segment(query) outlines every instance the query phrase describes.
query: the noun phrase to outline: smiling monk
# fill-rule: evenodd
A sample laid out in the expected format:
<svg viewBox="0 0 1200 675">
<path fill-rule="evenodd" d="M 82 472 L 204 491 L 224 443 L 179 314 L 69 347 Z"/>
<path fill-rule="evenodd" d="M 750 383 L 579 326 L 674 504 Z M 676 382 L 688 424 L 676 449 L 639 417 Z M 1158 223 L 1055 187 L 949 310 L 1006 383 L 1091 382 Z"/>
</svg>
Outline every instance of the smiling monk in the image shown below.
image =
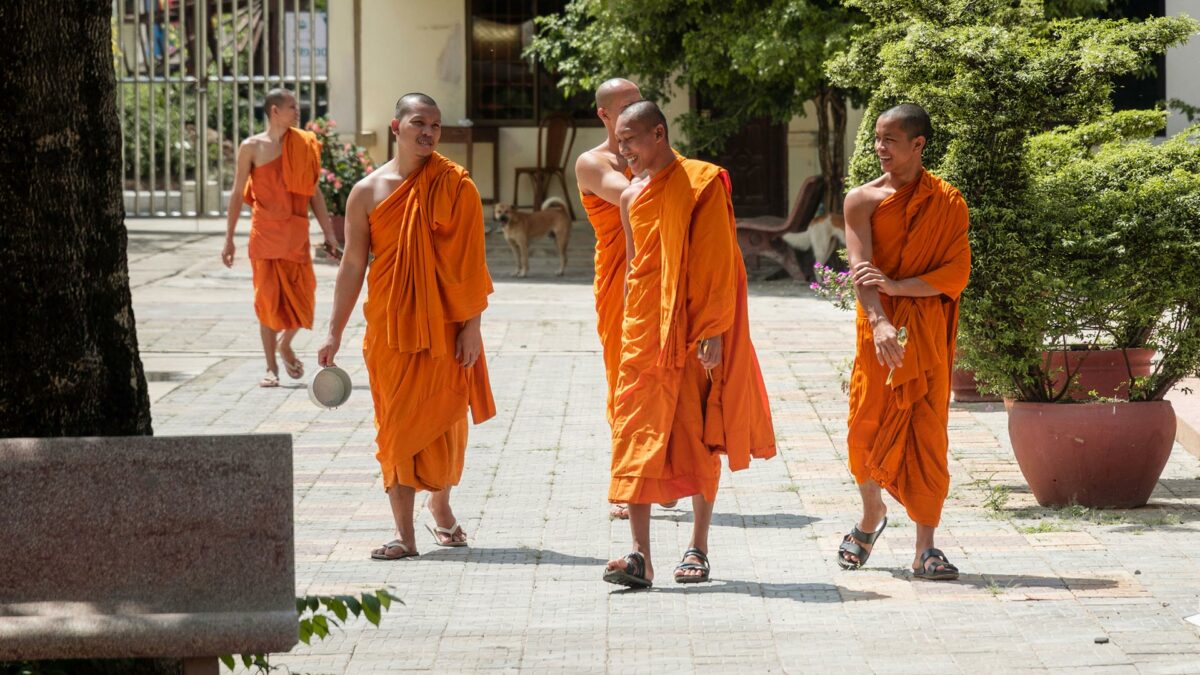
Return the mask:
<svg viewBox="0 0 1200 675">
<path fill-rule="evenodd" d="M 416 491 L 429 490 L 428 506 L 435 523 L 428 527 L 439 546 L 466 546 L 467 536 L 450 507 L 450 490 L 462 477 L 467 439 L 467 410 L 477 425 L 495 415 L 480 331 L 481 316 L 493 287 L 486 263 L 482 204 L 478 192 L 467 171 L 435 151 L 441 132 L 441 112 L 430 96 L 414 92 L 398 99 L 390 129 L 396 140 L 396 156 L 355 185 L 347 201 L 347 246 L 336 284 L 329 334 L 318 353 L 320 365 L 332 365 L 370 263 L 364 312 L 366 327 L 363 349 L 374 406 L 379 460 L 395 523 L 396 537 L 370 552 L 373 559 L 392 560 L 417 556 L 413 521 Z"/>
<path fill-rule="evenodd" d="M 959 571 L 934 544 L 934 535 L 949 488 L 947 425 L 951 374 L 955 349 L 959 297 L 967 285 L 971 261 L 968 239 L 968 209 L 958 190 L 924 169 L 921 155 L 933 131 L 928 114 L 916 104 L 904 104 L 886 111 L 877 119 L 875 149 L 884 175 L 850 191 L 845 201 L 847 243 L 858 301 L 856 357 L 851 377 L 848 445 L 850 470 L 858 484 L 863 504 L 862 521 L 842 540 L 837 561 L 844 569 L 857 569 L 867 562 L 871 549 L 888 522 L 880 486 L 899 501 L 917 526 L 916 551 L 912 566 L 916 577 L 934 580 L 957 579 Z"/>
<path fill-rule="evenodd" d="M 749 333 L 746 274 L 737 245 L 728 174 L 716 165 L 679 157 L 670 146 L 665 116 L 654 102 L 640 101 L 622 111 L 616 125 L 620 152 L 637 177 L 621 196 L 628 264 L 622 346 L 613 413 L 613 452 L 609 502 L 628 503 L 634 551 L 607 564 L 604 580 L 629 587 L 650 587 L 653 576 L 649 541 L 650 505 L 692 496 L 694 518 L 691 542 L 673 576 L 678 584 L 709 581 L 708 534 L 721 471 L 720 454 L 726 455 L 730 470 L 747 469 L 751 458 L 771 458 L 776 452 L 767 394 Z"/>
</svg>

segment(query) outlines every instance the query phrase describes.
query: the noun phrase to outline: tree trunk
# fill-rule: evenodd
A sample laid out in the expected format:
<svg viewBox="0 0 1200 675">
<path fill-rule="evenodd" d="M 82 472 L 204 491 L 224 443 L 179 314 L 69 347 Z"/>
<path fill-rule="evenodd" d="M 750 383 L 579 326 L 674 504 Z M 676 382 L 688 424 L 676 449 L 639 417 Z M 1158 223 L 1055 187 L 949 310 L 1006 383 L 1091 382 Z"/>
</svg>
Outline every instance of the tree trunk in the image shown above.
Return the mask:
<svg viewBox="0 0 1200 675">
<path fill-rule="evenodd" d="M 841 215 L 843 211 L 843 198 L 847 171 L 845 147 L 845 138 L 847 114 L 845 91 L 835 88 L 830 93 L 828 100 L 830 108 L 829 114 L 832 120 L 831 147 L 831 166 L 829 176 L 829 190 L 832 200 L 832 207 L 828 211 L 835 216 L 836 225 L 841 226 Z"/>
<path fill-rule="evenodd" d="M 831 95 L 830 89 L 823 86 L 813 100 L 815 105 L 818 125 L 817 140 L 817 151 L 822 176 L 825 180 L 825 195 L 823 201 L 827 213 L 833 213 L 834 192 L 831 188 L 834 182 L 833 178 L 833 156 L 830 145 L 830 134 L 829 99 Z"/>
<path fill-rule="evenodd" d="M 0 275 L 4 275 L 0 315 L 6 326 L 0 368 L 0 437 L 151 434 L 152 430 L 146 383 L 138 351 L 129 285 L 121 185 L 121 141 L 113 66 L 110 0 L 23 0 L 0 3 L 0 61 L 6 70 L 0 86 L 6 122 L 0 143 L 0 204 L 5 204 L 5 234 L 0 251 Z"/>
</svg>

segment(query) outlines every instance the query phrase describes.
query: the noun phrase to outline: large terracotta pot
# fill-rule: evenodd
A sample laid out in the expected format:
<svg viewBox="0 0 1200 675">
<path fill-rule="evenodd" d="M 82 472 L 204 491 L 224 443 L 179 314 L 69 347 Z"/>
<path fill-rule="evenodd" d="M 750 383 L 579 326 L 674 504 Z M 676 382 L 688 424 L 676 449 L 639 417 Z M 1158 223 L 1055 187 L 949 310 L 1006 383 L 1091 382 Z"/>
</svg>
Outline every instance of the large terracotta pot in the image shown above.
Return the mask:
<svg viewBox="0 0 1200 675">
<path fill-rule="evenodd" d="M 1151 372 L 1151 361 L 1155 353 L 1153 349 L 1053 351 L 1043 352 L 1043 366 L 1047 373 L 1057 373 L 1054 383 L 1054 390 L 1058 391 L 1066 384 L 1067 370 L 1074 374 L 1078 369 L 1078 378 L 1066 394 L 1068 400 L 1087 400 L 1092 398 L 1088 393 L 1094 390 L 1102 397 L 1123 399 L 1127 398 L 1130 373 L 1136 377 L 1148 376 Z M 1126 365 L 1126 353 L 1129 361 Z"/>
<path fill-rule="evenodd" d="M 993 395 L 981 393 L 978 389 L 974 371 L 956 368 L 952 370 L 951 387 L 954 401 L 962 403 L 991 402 L 998 402 L 1001 398 Z"/>
<path fill-rule="evenodd" d="M 1077 404 L 1014 402 L 1009 413 L 1009 432 L 1016 459 L 1038 503 L 1046 507 L 1077 504 L 1093 508 L 1134 508 L 1146 504 L 1169 457 L 1176 435 L 1176 418 L 1170 401 L 1094 403 Z"/>
</svg>

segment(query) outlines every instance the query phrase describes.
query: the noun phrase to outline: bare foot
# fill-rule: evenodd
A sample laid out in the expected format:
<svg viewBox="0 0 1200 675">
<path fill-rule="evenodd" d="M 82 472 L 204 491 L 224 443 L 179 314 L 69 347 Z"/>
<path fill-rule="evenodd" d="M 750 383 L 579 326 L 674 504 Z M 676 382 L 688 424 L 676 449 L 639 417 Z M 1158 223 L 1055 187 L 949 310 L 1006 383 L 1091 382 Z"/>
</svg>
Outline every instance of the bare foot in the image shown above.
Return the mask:
<svg viewBox="0 0 1200 675">
<path fill-rule="evenodd" d="M 279 382 L 278 373 L 268 370 L 259 383 L 260 388 L 274 388 L 279 386 Z"/>
<path fill-rule="evenodd" d="M 614 504 L 610 506 L 609 515 L 610 519 L 614 519 L 627 520 L 629 517 L 629 511 L 627 506 L 623 504 Z"/>
<path fill-rule="evenodd" d="M 395 560 L 404 558 L 415 557 L 419 555 L 413 542 L 403 542 L 399 539 L 394 539 L 376 548 L 371 551 L 371 558 L 377 560 Z"/>
<path fill-rule="evenodd" d="M 630 569 L 631 565 L 627 557 L 623 557 L 609 560 L 606 566 L 606 572 L 620 570 L 632 574 L 636 573 L 638 570 L 634 569 Z M 653 568 L 649 559 L 645 560 L 644 579 L 648 582 L 653 581 Z"/>
<path fill-rule="evenodd" d="M 864 509 L 864 515 L 857 526 L 859 530 L 865 534 L 872 534 L 877 531 L 886 516 L 887 512 L 886 506 L 881 505 L 878 508 Z M 859 564 L 859 557 L 849 552 L 840 552 L 842 559 L 855 564 Z M 855 538 L 851 537 L 851 539 L 860 545 L 869 555 L 873 548 L 873 544 L 861 541 Z"/>
<path fill-rule="evenodd" d="M 689 583 L 694 579 L 707 580 L 709 573 L 707 556 L 698 554 L 696 550 L 689 550 L 674 571 L 675 580 L 681 583 Z"/>
</svg>

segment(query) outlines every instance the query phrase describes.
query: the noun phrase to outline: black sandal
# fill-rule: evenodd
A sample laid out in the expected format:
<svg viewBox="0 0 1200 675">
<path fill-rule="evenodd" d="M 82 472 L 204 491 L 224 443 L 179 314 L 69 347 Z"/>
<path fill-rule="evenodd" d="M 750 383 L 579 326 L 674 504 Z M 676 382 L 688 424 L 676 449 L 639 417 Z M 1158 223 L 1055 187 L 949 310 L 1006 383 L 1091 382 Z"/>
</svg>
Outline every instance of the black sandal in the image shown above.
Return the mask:
<svg viewBox="0 0 1200 675">
<path fill-rule="evenodd" d="M 921 569 L 913 571 L 914 577 L 927 580 L 955 580 L 959 578 L 959 569 L 951 563 L 942 551 L 936 548 L 929 548 L 921 555 Z M 927 566 L 927 562 L 931 559 L 935 561 L 932 570 Z"/>
<path fill-rule="evenodd" d="M 859 542 L 873 546 L 886 527 L 889 520 L 885 517 L 873 533 L 864 533 L 855 526 L 850 533 L 845 536 L 838 550 L 838 564 L 844 570 L 857 570 L 864 566 L 870 556 L 871 551 L 864 548 Z M 857 557 L 857 562 L 847 559 L 846 554 Z"/>
<path fill-rule="evenodd" d="M 619 569 L 607 570 L 603 576 L 603 580 L 610 583 L 636 589 L 641 588 L 648 588 L 652 586 L 652 582 L 645 577 L 645 560 L 641 552 L 632 552 L 623 557 L 627 564 L 625 569 Z"/>
<path fill-rule="evenodd" d="M 704 552 L 696 548 L 689 548 L 685 552 L 681 561 L 675 568 L 675 572 L 674 579 L 676 583 L 685 584 L 709 582 L 710 568 L 708 559 Z M 700 575 L 682 575 L 678 573 L 681 571 L 690 571 L 692 570 L 700 570 L 704 573 Z M 686 562 L 688 557 L 694 557 L 700 559 L 701 563 Z"/>
</svg>

